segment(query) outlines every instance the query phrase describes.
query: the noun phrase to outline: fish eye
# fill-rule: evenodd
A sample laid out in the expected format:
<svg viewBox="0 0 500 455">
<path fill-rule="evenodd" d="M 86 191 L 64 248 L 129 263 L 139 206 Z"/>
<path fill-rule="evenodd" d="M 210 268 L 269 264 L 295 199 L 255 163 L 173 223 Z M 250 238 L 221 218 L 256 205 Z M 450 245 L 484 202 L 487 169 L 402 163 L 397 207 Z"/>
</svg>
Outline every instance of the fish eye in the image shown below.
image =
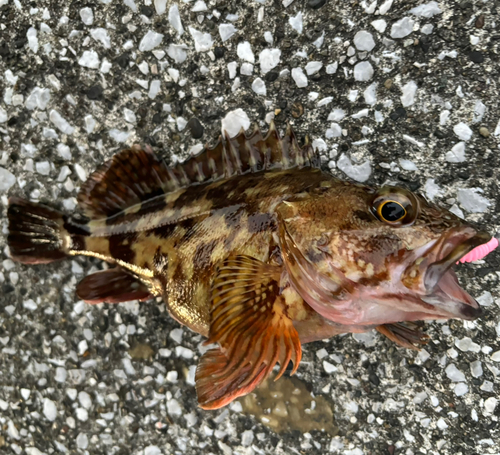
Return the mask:
<svg viewBox="0 0 500 455">
<path fill-rule="evenodd" d="M 392 226 L 407 226 L 413 224 L 419 212 L 419 206 L 417 198 L 410 192 L 402 188 L 392 187 L 384 187 L 377 191 L 373 200 L 371 209 L 373 214 L 381 221 Z"/>
<path fill-rule="evenodd" d="M 407 212 L 406 211 L 402 204 L 396 201 L 392 201 L 388 200 L 390 201 L 386 201 L 379 205 L 377 212 L 381 220 L 386 221 L 391 223 L 401 221 L 405 216 Z"/>
</svg>

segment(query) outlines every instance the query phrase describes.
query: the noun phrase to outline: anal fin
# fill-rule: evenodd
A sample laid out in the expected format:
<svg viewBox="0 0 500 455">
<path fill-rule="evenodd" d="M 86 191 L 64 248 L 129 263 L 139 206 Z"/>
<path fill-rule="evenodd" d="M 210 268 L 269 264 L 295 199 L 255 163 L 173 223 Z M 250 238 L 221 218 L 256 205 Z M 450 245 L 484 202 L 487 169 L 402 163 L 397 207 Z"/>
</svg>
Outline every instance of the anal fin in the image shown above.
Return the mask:
<svg viewBox="0 0 500 455">
<path fill-rule="evenodd" d="M 152 297 L 146 285 L 137 278 L 119 267 L 114 268 L 94 273 L 84 278 L 77 286 L 76 293 L 79 298 L 90 304 L 105 303 L 119 303 L 134 300 L 146 300 Z"/>
<path fill-rule="evenodd" d="M 380 333 L 387 337 L 387 338 L 403 347 L 414 350 L 419 350 L 421 346 L 427 344 L 429 339 L 428 335 L 424 333 L 414 324 L 406 323 L 407 324 L 397 323 L 393 323 L 376 326 L 376 330 Z"/>
<path fill-rule="evenodd" d="M 238 397 L 249 393 L 268 376 L 277 362 L 281 365 L 276 380 L 284 373 L 290 361 L 294 364 L 292 374 L 297 370 L 302 354 L 299 337 L 287 312 L 285 300 L 280 294 L 279 281 L 282 267 L 268 265 L 248 256 L 237 255 L 227 258 L 217 268 L 212 288 L 211 325 L 207 344 L 218 343 L 219 347 L 206 352 L 201 359 L 196 372 L 196 386 L 199 404 L 203 409 L 216 409 L 224 406 Z"/>
</svg>

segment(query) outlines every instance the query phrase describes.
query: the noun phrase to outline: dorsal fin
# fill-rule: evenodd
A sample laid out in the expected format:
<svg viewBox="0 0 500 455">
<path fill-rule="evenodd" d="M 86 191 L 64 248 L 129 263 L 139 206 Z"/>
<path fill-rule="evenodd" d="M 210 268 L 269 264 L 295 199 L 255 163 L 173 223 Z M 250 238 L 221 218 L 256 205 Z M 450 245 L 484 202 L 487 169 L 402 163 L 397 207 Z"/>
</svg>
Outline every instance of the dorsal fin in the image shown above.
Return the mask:
<svg viewBox="0 0 500 455">
<path fill-rule="evenodd" d="M 192 183 L 199 182 L 213 181 L 222 178 L 229 178 L 236 175 L 267 170 L 312 167 L 319 168 L 320 164 L 318 156 L 308 142 L 301 148 L 290 125 L 288 123 L 284 138 L 280 136 L 273 121 L 265 137 L 257 127 L 248 135 L 242 129 L 235 137 L 230 138 L 226 132 L 213 147 L 207 146 L 197 155 L 190 158 L 182 164 L 178 165 L 184 168 L 185 173 Z"/>
<path fill-rule="evenodd" d="M 247 136 L 243 130 L 233 138 L 229 138 L 226 132 L 213 147 L 207 146 L 199 154 L 169 168 L 164 161 L 157 158 L 151 149 L 143 150 L 136 146 L 118 153 L 94 172 L 83 185 L 78 196 L 79 204 L 87 216 L 94 219 L 113 216 L 128 208 L 158 196 L 195 184 L 206 183 L 239 175 L 266 170 L 278 170 L 294 168 L 313 167 L 318 168 L 320 164 L 319 159 L 308 142 L 301 148 L 290 125 L 288 125 L 284 137 L 280 136 L 273 121 L 265 138 L 257 127 Z"/>
<path fill-rule="evenodd" d="M 127 208 L 140 203 L 143 201 L 168 192 L 174 191 L 182 186 L 182 178 L 166 166 L 164 162 L 159 160 L 151 149 L 143 150 L 136 147 L 119 152 L 97 169 L 82 186 L 78 195 L 79 207 L 91 218 L 107 217 L 118 213 Z"/>
</svg>

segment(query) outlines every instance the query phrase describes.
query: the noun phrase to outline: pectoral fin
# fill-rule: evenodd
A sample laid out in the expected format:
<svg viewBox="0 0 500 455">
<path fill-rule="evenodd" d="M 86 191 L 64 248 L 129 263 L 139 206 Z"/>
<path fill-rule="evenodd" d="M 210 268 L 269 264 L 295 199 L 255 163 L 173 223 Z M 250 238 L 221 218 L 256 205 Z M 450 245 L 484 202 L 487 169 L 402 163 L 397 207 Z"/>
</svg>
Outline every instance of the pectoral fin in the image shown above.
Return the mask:
<svg viewBox="0 0 500 455">
<path fill-rule="evenodd" d="M 267 377 L 278 361 L 281 367 L 276 379 L 284 373 L 290 361 L 294 364 L 292 374 L 297 370 L 302 352 L 298 334 L 287 312 L 285 300 L 280 294 L 279 280 L 281 273 L 281 267 L 269 265 L 247 256 L 238 255 L 229 257 L 218 266 L 212 286 L 211 323 L 207 344 L 218 343 L 219 347 L 208 351 L 202 356 L 196 372 L 196 386 L 200 407 L 207 409 L 216 409 L 224 406 L 238 397 L 249 393 Z"/>
<path fill-rule="evenodd" d="M 76 293 L 79 298 L 90 304 L 105 303 L 119 303 L 134 300 L 146 300 L 152 297 L 146 285 L 129 273 L 119 267 L 118 267 L 94 273 L 84 278 L 77 286 Z"/>
<path fill-rule="evenodd" d="M 419 350 L 421 346 L 427 344 L 429 337 L 419 329 L 416 325 L 412 324 L 393 323 L 394 324 L 386 324 L 375 327 L 377 331 L 385 336 L 392 341 L 408 349 Z"/>
</svg>

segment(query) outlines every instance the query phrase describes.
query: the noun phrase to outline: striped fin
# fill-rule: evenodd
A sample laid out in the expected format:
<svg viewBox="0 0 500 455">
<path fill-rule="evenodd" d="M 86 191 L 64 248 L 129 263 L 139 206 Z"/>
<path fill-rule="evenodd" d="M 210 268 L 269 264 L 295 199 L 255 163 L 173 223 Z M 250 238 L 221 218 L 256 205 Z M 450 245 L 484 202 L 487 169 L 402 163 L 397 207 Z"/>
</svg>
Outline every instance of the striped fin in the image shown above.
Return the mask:
<svg viewBox="0 0 500 455">
<path fill-rule="evenodd" d="M 242 129 L 236 137 L 230 138 L 226 132 L 213 147 L 206 146 L 204 150 L 177 167 L 182 167 L 187 178 L 193 183 L 197 182 L 202 183 L 243 174 L 265 170 L 280 170 L 294 168 L 312 167 L 319 168 L 320 164 L 319 158 L 315 153 L 307 138 L 304 146 L 300 148 L 295 134 L 288 124 L 284 137 L 280 136 L 273 121 L 271 122 L 269 130 L 264 137 L 257 127 L 248 136 Z"/>
<path fill-rule="evenodd" d="M 277 362 L 281 365 L 275 380 L 282 376 L 291 361 L 294 365 L 291 375 L 296 371 L 301 360 L 302 350 L 298 334 L 293 325 L 293 320 L 287 315 L 287 306 L 282 295 L 279 283 L 282 267 L 266 264 L 250 256 L 232 255 L 217 266 L 212 286 L 211 315 L 209 338 L 205 344 L 218 343 L 219 347 L 207 351 L 200 360 L 195 377 L 199 405 L 204 409 L 216 409 L 224 406 L 238 397 L 249 393 L 269 375 Z"/>
<path fill-rule="evenodd" d="M 127 208 L 168 192 L 178 189 L 181 185 L 179 177 L 168 168 L 163 161 L 159 160 L 151 150 L 142 150 L 137 147 L 119 152 L 96 170 L 82 186 L 78 195 L 78 202 L 80 207 L 86 215 L 93 219 L 109 217 L 121 212 Z"/>
<path fill-rule="evenodd" d="M 78 196 L 80 208 L 92 219 L 111 217 L 118 214 L 131 207 L 160 196 L 194 184 L 207 183 L 239 175 L 267 170 L 278 170 L 309 167 L 319 168 L 320 161 L 306 137 L 306 144 L 301 148 L 292 129 L 288 124 L 284 137 L 280 136 L 273 121 L 265 137 L 257 127 L 247 136 L 243 130 L 235 137 L 230 139 L 226 132 L 213 147 L 206 146 L 203 151 L 184 162 L 169 168 L 164 160 L 158 159 L 151 149 L 143 150 L 137 147 L 121 151 L 95 171 L 83 185 Z"/>
</svg>

